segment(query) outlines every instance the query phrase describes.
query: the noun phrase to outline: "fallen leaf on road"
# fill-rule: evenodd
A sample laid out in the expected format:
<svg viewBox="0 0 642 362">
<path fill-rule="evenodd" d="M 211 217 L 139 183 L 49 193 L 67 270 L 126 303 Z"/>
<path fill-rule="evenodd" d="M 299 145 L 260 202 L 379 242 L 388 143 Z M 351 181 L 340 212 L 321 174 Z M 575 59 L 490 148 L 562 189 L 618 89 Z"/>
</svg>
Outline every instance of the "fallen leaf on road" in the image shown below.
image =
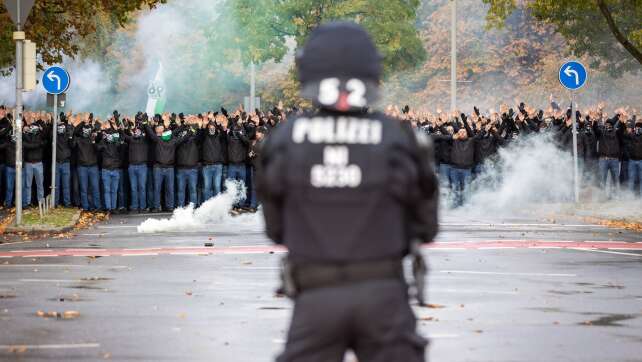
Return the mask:
<svg viewBox="0 0 642 362">
<path fill-rule="evenodd" d="M 8 347 L 8 352 L 11 353 L 22 353 L 26 352 L 27 348 L 26 346 L 12 346 Z"/>
<path fill-rule="evenodd" d="M 103 359 L 110 359 L 111 355 L 110 353 L 104 353 L 103 355 Z"/>
<path fill-rule="evenodd" d="M 483 333 L 483 330 L 475 330 L 474 332 L 479 334 Z"/>
<path fill-rule="evenodd" d="M 243 262 L 242 265 L 250 265 L 254 263 L 247 261 L 249 262 Z"/>
<path fill-rule="evenodd" d="M 427 306 L 425 307 L 430 308 L 436 309 L 441 308 L 445 308 L 445 306 L 444 305 L 436 304 L 432 304 L 430 303 L 425 305 Z"/>
<path fill-rule="evenodd" d="M 63 319 L 74 319 L 79 317 L 80 315 L 81 314 L 77 311 L 65 311 L 62 316 L 63 316 Z"/>
<path fill-rule="evenodd" d="M 190 291 L 188 291 L 184 293 L 188 296 L 192 296 L 193 293 Z"/>
<path fill-rule="evenodd" d="M 179 313 L 178 316 L 179 318 L 184 319 L 186 318 L 186 313 Z"/>
<path fill-rule="evenodd" d="M 431 321 L 435 319 L 432 317 L 422 317 L 418 319 L 421 319 L 419 320 L 426 321 Z"/>
</svg>

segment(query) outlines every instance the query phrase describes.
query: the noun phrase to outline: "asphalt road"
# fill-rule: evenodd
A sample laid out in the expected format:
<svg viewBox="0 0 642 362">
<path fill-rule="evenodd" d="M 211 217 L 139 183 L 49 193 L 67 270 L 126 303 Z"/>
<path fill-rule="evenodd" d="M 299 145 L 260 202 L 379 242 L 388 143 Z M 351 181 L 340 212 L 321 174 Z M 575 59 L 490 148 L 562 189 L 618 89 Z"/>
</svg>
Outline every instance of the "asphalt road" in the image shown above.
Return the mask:
<svg viewBox="0 0 642 362">
<path fill-rule="evenodd" d="M 270 361 L 282 349 L 292 302 L 276 295 L 278 261 L 284 251 L 271 245 L 262 233 L 262 225 L 254 215 L 222 220 L 180 231 L 149 234 L 137 233 L 137 227 L 147 216 L 114 216 L 111 220 L 82 231 L 71 239 L 53 239 L 0 245 L 0 361 L 82 361 L 95 360 L 146 361 Z M 569 220 L 552 220 L 546 217 L 448 214 L 444 218 L 437 242 L 424 250 L 431 267 L 428 298 L 437 308 L 415 307 L 421 332 L 432 340 L 427 353 L 431 361 L 642 361 L 642 234 Z M 78 311 L 67 318 L 39 316 L 37 312 Z"/>
</svg>

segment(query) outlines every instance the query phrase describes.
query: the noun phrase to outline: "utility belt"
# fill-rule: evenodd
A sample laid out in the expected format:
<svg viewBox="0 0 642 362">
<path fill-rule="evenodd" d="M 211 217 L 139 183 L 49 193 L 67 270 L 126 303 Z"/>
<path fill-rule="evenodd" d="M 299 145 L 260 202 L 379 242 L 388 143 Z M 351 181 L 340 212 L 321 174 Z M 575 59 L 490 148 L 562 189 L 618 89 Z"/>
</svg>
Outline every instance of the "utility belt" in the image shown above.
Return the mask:
<svg viewBox="0 0 642 362">
<path fill-rule="evenodd" d="M 398 258 L 348 263 L 338 263 L 295 265 L 286 256 L 282 259 L 281 272 L 282 285 L 278 292 L 293 298 L 305 291 L 326 287 L 345 285 L 374 280 L 393 279 L 405 282 L 402 260 Z M 411 246 L 413 280 L 411 284 L 414 289 L 416 297 L 420 305 L 424 304 L 425 275 L 427 271 L 427 266 L 419 250 L 419 244 Z"/>
</svg>

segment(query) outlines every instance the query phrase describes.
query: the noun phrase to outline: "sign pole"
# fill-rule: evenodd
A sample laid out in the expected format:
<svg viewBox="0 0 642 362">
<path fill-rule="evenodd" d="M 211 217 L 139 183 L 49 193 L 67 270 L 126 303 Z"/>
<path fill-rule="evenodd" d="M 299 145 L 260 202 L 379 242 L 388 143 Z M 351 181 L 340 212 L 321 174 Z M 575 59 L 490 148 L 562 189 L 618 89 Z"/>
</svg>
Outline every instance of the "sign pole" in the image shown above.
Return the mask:
<svg viewBox="0 0 642 362">
<path fill-rule="evenodd" d="M 54 116 L 53 121 L 52 144 L 52 169 L 51 192 L 50 196 L 52 208 L 56 208 L 56 172 L 57 164 L 56 160 L 57 140 L 57 134 L 58 114 L 57 110 L 58 100 L 58 95 L 54 93 L 54 103 L 53 110 Z"/>
<path fill-rule="evenodd" d="M 579 201 L 579 179 L 578 150 L 577 137 L 578 131 L 577 126 L 577 120 L 574 115 L 573 108 L 573 103 L 574 99 L 572 90 L 570 92 L 571 108 L 571 116 L 573 120 L 572 130 L 573 142 L 573 148 L 574 170 L 574 194 L 575 202 L 578 203 Z"/>
<path fill-rule="evenodd" d="M 15 222 L 17 226 L 22 225 L 22 188 L 23 184 L 22 177 L 22 123 L 23 107 L 22 103 L 23 73 L 23 42 L 25 37 L 20 20 L 16 23 L 17 31 L 13 34 L 16 41 L 16 66 L 15 70 L 16 78 L 16 116 L 15 121 L 16 133 L 16 161 L 15 170 L 16 174 L 15 179 Z M 21 0 L 17 0 L 17 19 L 21 19 L 22 14 L 20 14 L 21 8 Z"/>
</svg>

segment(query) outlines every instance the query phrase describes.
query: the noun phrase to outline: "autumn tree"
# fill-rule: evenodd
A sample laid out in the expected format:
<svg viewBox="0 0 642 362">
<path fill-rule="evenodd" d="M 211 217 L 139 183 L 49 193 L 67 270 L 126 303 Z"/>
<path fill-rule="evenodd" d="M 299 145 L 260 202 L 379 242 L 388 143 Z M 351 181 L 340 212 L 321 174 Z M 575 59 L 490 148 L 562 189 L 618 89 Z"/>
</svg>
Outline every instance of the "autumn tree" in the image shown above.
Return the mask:
<svg viewBox="0 0 642 362">
<path fill-rule="evenodd" d="M 571 51 L 575 56 L 582 57 L 586 55 L 591 57 L 592 61 L 590 66 L 607 70 L 612 75 L 620 75 L 625 72 L 640 70 L 642 63 L 642 1 L 634 0 L 526 0 L 523 5 L 518 5 L 515 0 L 482 0 L 491 6 L 487 16 L 490 26 L 499 27 L 503 26 L 505 20 L 517 9 L 522 6 L 535 18 L 544 23 L 553 25 L 558 33 L 566 38 Z"/>
<path fill-rule="evenodd" d="M 44 0 L 36 0 L 24 27 L 27 38 L 37 44 L 42 63 L 38 65 L 60 63 L 64 56 L 75 57 L 81 50 L 80 42 L 84 38 L 94 35 L 97 30 L 112 32 L 126 24 L 135 11 L 145 8 L 152 8 L 167 0 L 60 0 L 56 1 Z M 15 43 L 12 39 L 12 33 L 15 28 L 5 7 L 0 1 L 0 69 L 6 74 L 10 72 L 15 61 Z"/>
</svg>

